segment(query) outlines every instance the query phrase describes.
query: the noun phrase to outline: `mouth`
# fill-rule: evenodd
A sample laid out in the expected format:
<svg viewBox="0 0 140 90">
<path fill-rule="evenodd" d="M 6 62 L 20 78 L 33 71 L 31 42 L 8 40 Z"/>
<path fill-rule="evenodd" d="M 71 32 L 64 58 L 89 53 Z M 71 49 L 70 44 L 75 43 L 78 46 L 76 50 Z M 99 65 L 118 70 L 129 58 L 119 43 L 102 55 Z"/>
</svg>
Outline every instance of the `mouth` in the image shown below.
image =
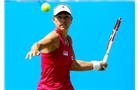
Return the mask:
<svg viewBox="0 0 140 90">
<path fill-rule="evenodd" d="M 61 24 L 61 26 L 66 26 L 65 22 L 64 24 Z"/>
</svg>

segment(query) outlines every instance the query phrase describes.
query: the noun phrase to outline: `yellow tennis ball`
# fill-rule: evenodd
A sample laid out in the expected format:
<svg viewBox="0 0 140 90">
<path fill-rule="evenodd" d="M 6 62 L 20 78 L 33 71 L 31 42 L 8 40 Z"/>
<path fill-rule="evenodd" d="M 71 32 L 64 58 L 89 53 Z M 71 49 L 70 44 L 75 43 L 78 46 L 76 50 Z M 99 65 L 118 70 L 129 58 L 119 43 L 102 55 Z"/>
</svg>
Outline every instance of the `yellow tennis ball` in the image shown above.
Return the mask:
<svg viewBox="0 0 140 90">
<path fill-rule="evenodd" d="M 41 10 L 44 12 L 46 12 L 50 10 L 50 4 L 46 3 L 43 3 L 41 7 Z"/>
</svg>

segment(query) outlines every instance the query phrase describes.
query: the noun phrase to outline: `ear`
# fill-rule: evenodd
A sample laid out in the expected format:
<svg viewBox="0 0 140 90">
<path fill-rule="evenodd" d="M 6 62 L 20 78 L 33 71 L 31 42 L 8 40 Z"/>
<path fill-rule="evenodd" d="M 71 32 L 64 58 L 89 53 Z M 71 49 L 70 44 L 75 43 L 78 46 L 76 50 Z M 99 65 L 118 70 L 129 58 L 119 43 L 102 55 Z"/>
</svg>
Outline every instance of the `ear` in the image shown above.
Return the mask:
<svg viewBox="0 0 140 90">
<path fill-rule="evenodd" d="M 71 25 L 72 23 L 73 17 L 71 17 Z"/>
<path fill-rule="evenodd" d="M 53 15 L 52 21 L 54 22 L 54 18 L 55 19 Z"/>
</svg>

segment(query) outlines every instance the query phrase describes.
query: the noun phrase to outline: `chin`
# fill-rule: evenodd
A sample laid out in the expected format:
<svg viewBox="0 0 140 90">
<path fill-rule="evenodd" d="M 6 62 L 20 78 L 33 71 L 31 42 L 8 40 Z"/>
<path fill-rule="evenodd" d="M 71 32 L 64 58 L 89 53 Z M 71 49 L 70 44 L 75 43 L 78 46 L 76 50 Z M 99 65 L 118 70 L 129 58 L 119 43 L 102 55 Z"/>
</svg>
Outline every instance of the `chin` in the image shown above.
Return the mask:
<svg viewBox="0 0 140 90">
<path fill-rule="evenodd" d="M 63 31 L 68 30 L 68 28 L 61 28 L 59 29 Z"/>
</svg>

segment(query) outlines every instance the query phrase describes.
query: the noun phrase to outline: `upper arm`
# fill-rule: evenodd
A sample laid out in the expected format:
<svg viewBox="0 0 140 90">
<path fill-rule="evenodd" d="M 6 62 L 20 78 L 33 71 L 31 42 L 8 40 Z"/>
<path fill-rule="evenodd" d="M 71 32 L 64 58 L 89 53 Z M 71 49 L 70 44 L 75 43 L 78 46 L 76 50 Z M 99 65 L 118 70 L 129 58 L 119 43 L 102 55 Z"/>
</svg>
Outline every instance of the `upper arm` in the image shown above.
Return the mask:
<svg viewBox="0 0 140 90">
<path fill-rule="evenodd" d="M 44 37 L 44 38 L 37 42 L 40 46 L 40 50 L 44 49 L 46 47 L 53 45 L 55 45 L 58 40 L 57 41 L 58 38 L 57 34 L 56 34 L 53 32 L 50 33 Z"/>
</svg>

